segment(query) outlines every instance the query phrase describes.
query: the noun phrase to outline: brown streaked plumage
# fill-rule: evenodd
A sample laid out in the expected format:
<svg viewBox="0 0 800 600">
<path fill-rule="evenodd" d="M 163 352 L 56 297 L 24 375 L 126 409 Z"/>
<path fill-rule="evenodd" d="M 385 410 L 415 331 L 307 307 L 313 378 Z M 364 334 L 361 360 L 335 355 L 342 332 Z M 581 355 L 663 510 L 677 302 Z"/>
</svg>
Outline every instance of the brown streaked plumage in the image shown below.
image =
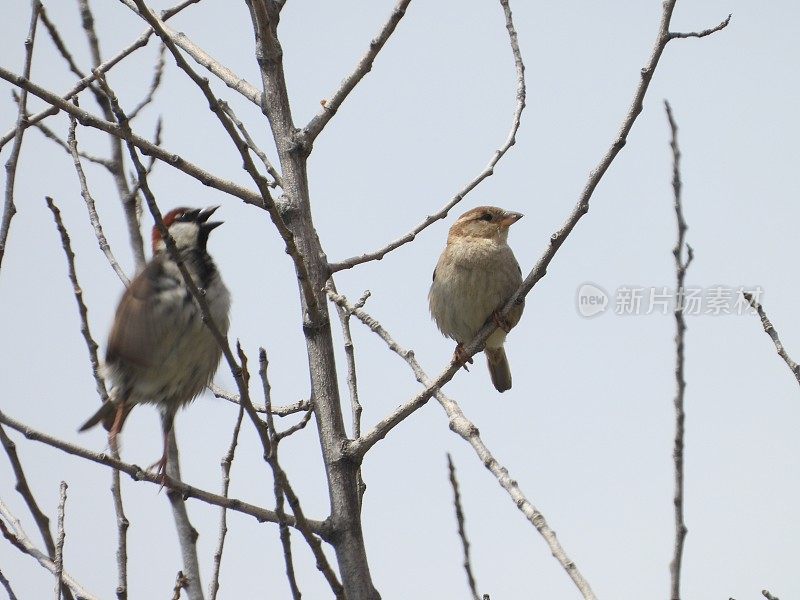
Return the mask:
<svg viewBox="0 0 800 600">
<path fill-rule="evenodd" d="M 521 218 L 521 214 L 490 206 L 473 208 L 460 216 L 450 229 L 446 246 L 434 270 L 433 281 L 428 295 L 431 314 L 441 332 L 457 342 L 454 360 L 463 363 L 462 349 L 489 319 L 495 319 L 499 326 L 486 341 L 485 352 L 492 382 L 497 390 L 502 392 L 511 388 L 512 382 L 510 370 L 503 346 L 506 335 L 520 320 L 525 303 L 515 306 L 504 321 L 498 319 L 497 312 L 522 283 L 521 271 L 507 240 L 509 227 Z"/>
<path fill-rule="evenodd" d="M 153 465 L 163 477 L 166 466 L 167 437 L 178 409 L 192 401 L 210 382 L 220 360 L 221 350 L 203 321 L 201 311 L 186 285 L 177 264 L 170 256 L 159 230 L 154 226 L 152 236 L 153 258 L 134 279 L 120 300 L 108 340 L 104 370 L 111 385 L 110 398 L 79 430 L 84 431 L 102 422 L 112 438 L 119 434 L 130 411 L 136 404 L 156 404 L 161 409 L 164 440 L 164 451 L 160 460 Z M 203 210 L 184 208 L 173 209 L 162 219 L 168 228 L 183 262 L 197 286 L 204 290 L 213 320 L 224 336 L 228 331 L 230 296 L 206 248 L 209 233 L 222 223 L 208 221 L 217 207 Z"/>
</svg>

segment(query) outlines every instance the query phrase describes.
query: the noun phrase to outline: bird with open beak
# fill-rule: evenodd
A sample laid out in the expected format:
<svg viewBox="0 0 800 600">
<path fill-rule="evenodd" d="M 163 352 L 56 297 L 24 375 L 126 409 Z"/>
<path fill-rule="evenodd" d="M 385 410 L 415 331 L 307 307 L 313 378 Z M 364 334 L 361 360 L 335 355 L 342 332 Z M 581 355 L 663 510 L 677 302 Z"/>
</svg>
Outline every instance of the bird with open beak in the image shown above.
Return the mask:
<svg viewBox="0 0 800 600">
<path fill-rule="evenodd" d="M 197 397 L 210 382 L 219 364 L 222 350 L 204 322 L 200 307 L 187 286 L 176 262 L 168 250 L 159 228 L 154 226 L 152 234 L 153 257 L 125 291 L 118 305 L 107 346 L 104 371 L 110 383 L 110 397 L 79 430 L 84 431 L 102 422 L 112 439 L 119 434 L 130 411 L 137 404 L 156 404 L 161 413 L 164 446 L 161 459 L 152 465 L 163 481 L 167 462 L 167 438 L 177 411 Z M 163 221 L 175 243 L 179 255 L 197 287 L 204 291 L 212 319 L 222 334 L 226 336 L 229 325 L 230 296 L 206 247 L 210 232 L 223 223 L 208 221 L 218 206 L 206 209 L 177 208 L 167 213 Z"/>
<path fill-rule="evenodd" d="M 499 327 L 487 339 L 484 350 L 493 386 L 501 393 L 512 387 L 511 373 L 503 345 L 507 334 L 520 320 L 525 303 L 516 304 L 505 319 L 500 318 L 499 311 L 521 284 L 522 278 L 520 267 L 507 241 L 509 227 L 521 218 L 522 214 L 490 206 L 481 206 L 462 214 L 449 230 L 446 246 L 434 270 L 432 284 L 428 295 L 430 312 L 439 330 L 447 337 L 457 342 L 453 360 L 462 365 L 468 358 L 463 353 L 463 346 L 471 341 L 488 320 L 492 318 Z"/>
</svg>

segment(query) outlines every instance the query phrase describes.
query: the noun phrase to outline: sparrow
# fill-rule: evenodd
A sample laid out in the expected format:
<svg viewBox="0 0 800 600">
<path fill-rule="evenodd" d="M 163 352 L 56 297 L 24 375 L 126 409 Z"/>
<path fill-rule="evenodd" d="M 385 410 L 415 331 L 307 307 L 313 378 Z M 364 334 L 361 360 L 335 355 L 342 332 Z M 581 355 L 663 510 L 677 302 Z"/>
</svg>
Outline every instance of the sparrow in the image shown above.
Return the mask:
<svg viewBox="0 0 800 600">
<path fill-rule="evenodd" d="M 203 320 L 200 308 L 184 281 L 176 261 L 172 257 L 157 226 L 152 231 L 152 258 L 130 284 L 119 302 L 107 344 L 104 373 L 110 384 L 109 399 L 78 429 L 82 432 L 102 422 L 113 443 L 131 410 L 136 404 L 155 404 L 160 409 L 164 445 L 162 457 L 149 468 L 157 468 L 157 474 L 164 480 L 167 461 L 167 439 L 177 410 L 196 398 L 211 381 L 220 361 L 221 349 Z M 168 212 L 163 219 L 184 264 L 198 288 L 204 291 L 212 319 L 223 335 L 228 335 L 230 295 L 206 247 L 210 232 L 223 223 L 208 221 L 218 206 L 205 209 L 177 208 Z"/>
<path fill-rule="evenodd" d="M 522 214 L 490 206 L 481 206 L 462 214 L 449 230 L 447 242 L 433 273 L 433 280 L 428 296 L 430 312 L 439 330 L 447 337 L 457 341 L 453 361 L 466 367 L 465 362 L 473 362 L 463 353 L 463 346 L 472 340 L 486 322 L 491 319 L 499 326 L 487 339 L 484 350 L 493 386 L 501 393 L 512 387 L 512 377 L 503 345 L 507 334 L 520 320 L 525 302 L 515 305 L 505 319 L 501 319 L 498 312 L 523 282 L 520 267 L 507 241 L 509 227 L 521 218 Z"/>
</svg>

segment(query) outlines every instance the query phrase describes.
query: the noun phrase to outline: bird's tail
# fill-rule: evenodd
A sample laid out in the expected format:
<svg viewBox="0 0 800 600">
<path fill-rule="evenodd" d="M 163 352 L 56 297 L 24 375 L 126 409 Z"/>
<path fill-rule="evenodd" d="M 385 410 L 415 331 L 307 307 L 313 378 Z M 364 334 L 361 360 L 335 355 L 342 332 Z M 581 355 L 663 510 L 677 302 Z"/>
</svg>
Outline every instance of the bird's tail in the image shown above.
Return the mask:
<svg viewBox="0 0 800 600">
<path fill-rule="evenodd" d="M 497 348 L 486 348 L 485 351 L 488 367 L 493 385 L 501 393 L 512 387 L 512 378 L 508 361 L 503 346 Z"/>
<path fill-rule="evenodd" d="M 113 401 L 108 401 L 103 403 L 97 411 L 80 427 L 78 431 L 82 432 L 92 428 L 102 422 L 103 427 L 109 432 L 112 428 L 117 412 L 117 403 Z M 120 428 L 131 408 L 123 408 L 124 412 L 121 418 Z"/>
</svg>

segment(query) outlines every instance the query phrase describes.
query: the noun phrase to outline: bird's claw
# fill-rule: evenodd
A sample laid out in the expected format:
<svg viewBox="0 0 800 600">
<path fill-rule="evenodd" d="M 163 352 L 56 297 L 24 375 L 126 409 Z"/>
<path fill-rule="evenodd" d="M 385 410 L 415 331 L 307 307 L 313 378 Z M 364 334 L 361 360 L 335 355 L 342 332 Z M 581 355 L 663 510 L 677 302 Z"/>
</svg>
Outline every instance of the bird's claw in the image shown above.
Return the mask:
<svg viewBox="0 0 800 600">
<path fill-rule="evenodd" d="M 469 369 L 466 363 L 473 364 L 473 360 L 464 350 L 463 346 L 460 344 L 458 344 L 454 352 L 452 362 L 464 368 L 464 370 L 469 371 Z"/>
<path fill-rule="evenodd" d="M 501 316 L 499 312 L 494 312 L 492 315 L 492 321 L 498 328 L 502 330 L 507 334 L 511 331 L 512 327 L 506 318 Z"/>
</svg>

